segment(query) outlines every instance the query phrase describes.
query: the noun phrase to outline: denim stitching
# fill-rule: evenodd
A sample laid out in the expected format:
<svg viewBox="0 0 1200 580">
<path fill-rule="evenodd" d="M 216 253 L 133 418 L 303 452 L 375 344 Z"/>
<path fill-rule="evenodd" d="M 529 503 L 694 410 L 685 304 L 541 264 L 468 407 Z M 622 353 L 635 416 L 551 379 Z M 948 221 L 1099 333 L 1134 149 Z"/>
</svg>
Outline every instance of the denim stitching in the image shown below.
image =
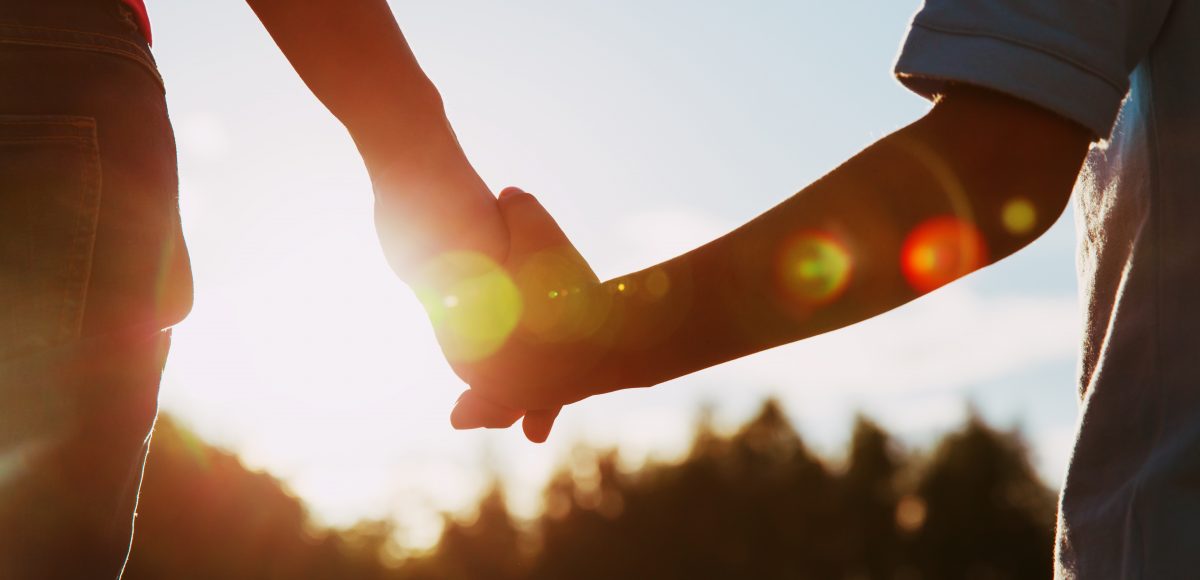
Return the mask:
<svg viewBox="0 0 1200 580">
<path fill-rule="evenodd" d="M 94 120 L 90 117 L 71 115 L 0 115 L 0 143 L 7 144 L 41 143 L 46 142 L 76 142 L 87 144 L 93 139 Z M 28 128 L 36 128 L 38 131 L 19 135 L 8 134 L 10 129 L 15 127 Z M 55 134 L 46 134 L 49 128 L 57 129 Z"/>
<path fill-rule="evenodd" d="M 125 39 L 105 34 L 64 29 L 29 26 L 6 23 L 0 23 L 0 44 L 7 44 L 80 50 L 106 53 L 130 59 L 138 63 L 149 72 L 162 89 L 164 84 L 152 55 L 147 50 L 135 43 Z"/>
<path fill-rule="evenodd" d="M 88 39 L 103 44 L 118 47 L 150 62 L 154 62 L 152 54 L 146 49 L 142 48 L 139 44 L 128 39 L 103 32 L 87 31 L 22 24 L 16 24 L 9 22 L 0 22 L 0 31 L 10 30 L 16 32 L 19 36 L 23 33 L 39 34 L 52 38 L 59 35 Z"/>
<path fill-rule="evenodd" d="M 81 137 L 64 136 L 60 137 L 44 137 L 38 138 L 34 137 L 26 138 L 10 138 L 0 139 L 0 144 L 25 144 L 48 143 L 72 143 L 82 145 L 86 145 L 90 143 L 89 139 Z"/>
<path fill-rule="evenodd" d="M 91 138 L 89 143 L 79 145 L 82 160 L 80 170 L 80 185 L 82 190 L 79 201 L 75 232 L 64 289 L 58 340 L 77 339 L 81 331 L 86 306 L 85 301 L 90 280 L 99 215 L 102 178 L 99 147 L 94 120 L 90 125 Z"/>
<path fill-rule="evenodd" d="M 99 211 L 102 182 L 99 148 L 95 121 L 92 117 L 53 115 L 15 116 L 0 114 L 0 145 L 50 144 L 69 145 L 78 156 L 78 194 L 71 208 L 75 213 L 70 233 L 70 247 L 67 253 L 61 279 L 55 285 L 59 298 L 52 307 L 57 311 L 57 322 L 38 337 L 33 346 L 43 347 L 62 343 L 77 338 L 82 327 L 87 289 L 89 285 Z M 21 133 L 29 130 L 28 134 L 8 135 L 9 130 L 15 128 Z"/>
</svg>

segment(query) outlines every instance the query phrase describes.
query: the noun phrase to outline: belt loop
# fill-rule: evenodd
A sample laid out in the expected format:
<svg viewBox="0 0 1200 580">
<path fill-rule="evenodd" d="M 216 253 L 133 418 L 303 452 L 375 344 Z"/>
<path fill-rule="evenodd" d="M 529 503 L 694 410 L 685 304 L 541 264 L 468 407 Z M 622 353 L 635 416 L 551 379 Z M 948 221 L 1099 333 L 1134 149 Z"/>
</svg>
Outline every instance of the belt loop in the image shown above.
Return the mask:
<svg viewBox="0 0 1200 580">
<path fill-rule="evenodd" d="M 140 35 L 144 34 L 137 18 L 132 9 L 126 4 L 120 1 L 116 2 L 118 10 L 122 20 L 129 29 L 130 31 Z"/>
</svg>

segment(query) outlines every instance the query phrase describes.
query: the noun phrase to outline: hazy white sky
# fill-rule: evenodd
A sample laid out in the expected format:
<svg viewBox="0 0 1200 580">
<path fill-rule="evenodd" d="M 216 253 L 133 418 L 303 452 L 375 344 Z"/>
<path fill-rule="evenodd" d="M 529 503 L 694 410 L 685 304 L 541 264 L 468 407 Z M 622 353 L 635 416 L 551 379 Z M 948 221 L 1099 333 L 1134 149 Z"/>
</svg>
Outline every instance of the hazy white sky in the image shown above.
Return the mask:
<svg viewBox="0 0 1200 580">
<path fill-rule="evenodd" d="M 779 395 L 811 444 L 835 454 L 857 409 L 865 410 L 917 446 L 960 421 L 968 399 L 1001 425 L 1024 425 L 1048 480 L 1059 480 L 1073 429 L 1077 313 L 1069 216 L 1026 253 L 873 322 L 703 372 L 658 388 L 587 401 L 566 411 L 548 445 L 530 446 L 515 432 L 453 432 L 446 415 L 462 387 L 442 360 L 416 300 L 389 272 L 373 237 L 369 184 L 348 136 L 302 85 L 243 2 L 151 1 L 150 11 L 180 148 L 182 209 L 196 275 L 196 309 L 178 331 L 163 390 L 163 405 L 207 438 L 242 453 L 250 464 L 280 475 L 329 523 L 395 514 L 406 527 L 408 541 L 425 544 L 435 538 L 438 511 L 466 507 L 493 470 L 509 479 L 518 509 L 534 511 L 546 472 L 578 442 L 622 446 L 631 458 L 669 457 L 685 447 L 700 403 L 712 403 L 725 426 L 744 420 L 768 394 Z M 475 166 L 493 188 L 517 184 L 539 195 L 604 278 L 635 270 L 720 234 L 783 199 L 874 140 L 920 116 L 929 106 L 894 82 L 889 69 L 917 2 L 876 0 L 735 2 L 618 0 L 571 2 L 547 0 L 448 0 L 437 2 L 392 2 L 403 29 L 445 98 L 454 126 Z"/>
</svg>

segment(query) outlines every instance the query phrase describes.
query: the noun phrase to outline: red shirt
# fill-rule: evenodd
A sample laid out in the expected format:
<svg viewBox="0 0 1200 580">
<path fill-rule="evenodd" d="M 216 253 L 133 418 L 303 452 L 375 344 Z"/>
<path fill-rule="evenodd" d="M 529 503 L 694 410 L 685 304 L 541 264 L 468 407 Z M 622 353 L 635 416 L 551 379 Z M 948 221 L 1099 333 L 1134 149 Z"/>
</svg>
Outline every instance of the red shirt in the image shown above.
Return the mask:
<svg viewBox="0 0 1200 580">
<path fill-rule="evenodd" d="M 145 5 L 144 0 L 124 0 L 124 3 L 132 9 L 137 20 L 138 26 L 145 37 L 148 43 L 152 43 L 152 35 L 149 21 Z"/>
</svg>

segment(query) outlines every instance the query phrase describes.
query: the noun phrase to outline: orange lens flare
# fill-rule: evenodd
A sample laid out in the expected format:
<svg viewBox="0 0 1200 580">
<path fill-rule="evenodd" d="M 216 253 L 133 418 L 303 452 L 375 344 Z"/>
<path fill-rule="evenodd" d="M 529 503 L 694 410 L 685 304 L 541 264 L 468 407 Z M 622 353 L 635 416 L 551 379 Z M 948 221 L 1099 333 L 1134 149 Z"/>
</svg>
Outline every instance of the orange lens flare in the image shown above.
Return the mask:
<svg viewBox="0 0 1200 580">
<path fill-rule="evenodd" d="M 910 286 L 921 293 L 927 293 L 969 273 L 985 265 L 987 253 L 985 242 L 976 227 L 959 219 L 947 216 L 930 219 L 917 227 L 907 238 L 902 246 L 901 261 L 903 273 Z"/>
<path fill-rule="evenodd" d="M 591 332 L 603 321 L 604 309 L 585 289 L 594 284 L 577 261 L 558 250 L 549 250 L 529 256 L 515 274 L 515 282 L 523 293 L 525 306 L 519 326 L 533 337 L 546 342 L 560 342 L 577 340 Z"/>
<path fill-rule="evenodd" d="M 826 304 L 836 299 L 844 292 L 850 281 L 853 267 L 851 255 L 842 243 L 830 234 L 818 231 L 801 233 L 784 246 L 778 265 L 778 275 L 783 288 L 789 297 L 798 299 L 805 303 L 816 305 Z"/>
</svg>

